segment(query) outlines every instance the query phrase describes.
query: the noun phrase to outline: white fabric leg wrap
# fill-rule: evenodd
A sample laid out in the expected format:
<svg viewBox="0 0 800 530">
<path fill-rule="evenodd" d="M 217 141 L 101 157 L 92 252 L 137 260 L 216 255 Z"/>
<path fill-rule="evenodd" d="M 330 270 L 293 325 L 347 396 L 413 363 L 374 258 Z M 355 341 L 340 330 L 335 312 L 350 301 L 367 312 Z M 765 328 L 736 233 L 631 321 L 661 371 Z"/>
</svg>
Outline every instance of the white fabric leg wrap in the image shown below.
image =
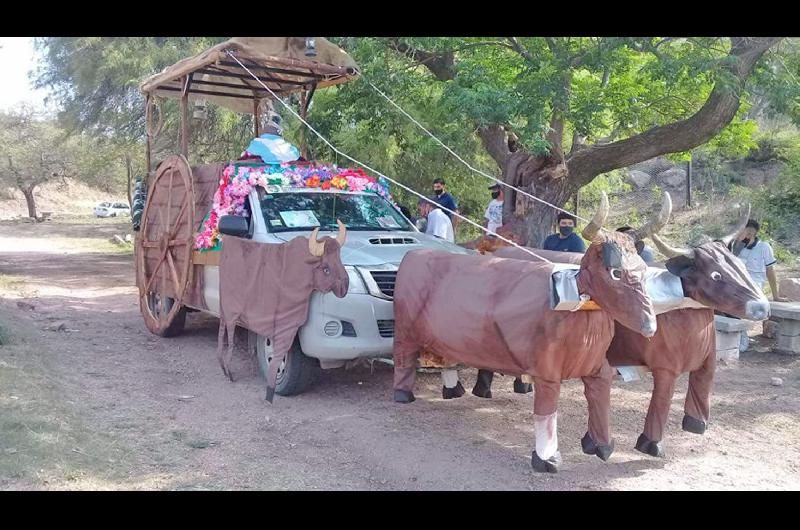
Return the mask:
<svg viewBox="0 0 800 530">
<path fill-rule="evenodd" d="M 441 373 L 443 383 L 444 387 L 449 388 L 453 388 L 457 386 L 458 380 L 458 371 L 454 369 L 443 369 Z"/>
<path fill-rule="evenodd" d="M 558 449 L 557 428 L 557 411 L 549 415 L 534 415 L 535 448 L 537 454 L 542 460 L 546 460 L 555 455 Z"/>
</svg>

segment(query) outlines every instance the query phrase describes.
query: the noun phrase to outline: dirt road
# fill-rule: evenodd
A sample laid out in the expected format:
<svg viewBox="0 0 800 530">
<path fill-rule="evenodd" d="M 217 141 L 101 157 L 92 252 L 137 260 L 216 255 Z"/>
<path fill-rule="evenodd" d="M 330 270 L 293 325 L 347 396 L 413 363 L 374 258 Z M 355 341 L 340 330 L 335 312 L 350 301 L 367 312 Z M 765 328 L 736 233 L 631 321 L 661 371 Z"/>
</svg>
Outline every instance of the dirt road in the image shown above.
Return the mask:
<svg viewBox="0 0 800 530">
<path fill-rule="evenodd" d="M 717 372 L 710 427 L 703 437 L 680 430 L 687 377 L 681 377 L 672 405 L 664 459 L 653 459 L 631 449 L 643 425 L 653 380 L 614 384 L 612 427 L 618 448 L 608 463 L 581 453 L 579 441 L 586 429 L 587 412 L 580 381 L 565 383 L 559 407 L 559 440 L 565 465 L 557 476 L 533 473 L 529 461 L 533 444 L 532 397 L 511 393 L 511 378 L 497 378 L 492 401 L 470 396 L 443 402 L 438 374 L 422 375 L 414 405 L 395 405 L 391 400 L 391 367 L 383 364 L 324 372 L 317 386 L 302 396 L 277 399 L 272 406 L 263 400 L 264 385 L 251 358 L 240 348 L 234 368 L 239 379 L 232 384 L 223 375 L 215 357 L 217 321 L 190 313 L 185 335 L 167 340 L 148 334 L 139 315 L 131 254 L 113 251 L 105 241 L 111 234 L 128 232 L 124 222 L 77 220 L 68 223 L 0 224 L 0 440 L 0 489 L 573 489 L 800 489 L 800 359 L 763 352 L 744 353 L 738 368 L 722 367 Z M 475 370 L 462 373 L 467 390 L 474 384 Z M 771 377 L 782 377 L 783 386 L 771 386 Z"/>
</svg>

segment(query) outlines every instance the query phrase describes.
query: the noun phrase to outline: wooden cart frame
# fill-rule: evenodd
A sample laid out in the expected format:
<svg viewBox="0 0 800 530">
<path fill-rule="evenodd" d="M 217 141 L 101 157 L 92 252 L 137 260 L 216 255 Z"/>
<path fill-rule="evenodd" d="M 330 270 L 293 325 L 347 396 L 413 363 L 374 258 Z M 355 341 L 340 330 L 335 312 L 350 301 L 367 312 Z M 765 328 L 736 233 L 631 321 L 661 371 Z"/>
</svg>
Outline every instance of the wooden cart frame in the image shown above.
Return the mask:
<svg viewBox="0 0 800 530">
<path fill-rule="evenodd" d="M 194 265 L 213 264 L 207 255 L 193 251 L 194 236 L 197 225 L 196 183 L 189 161 L 189 100 L 205 100 L 240 113 L 254 114 L 254 135 L 260 136 L 260 118 L 272 96 L 261 84 L 265 85 L 279 97 L 299 92 L 301 100 L 300 112 L 304 119 L 316 89 L 348 82 L 359 76 L 358 66 L 348 54 L 323 38 L 299 37 L 232 38 L 191 58 L 184 59 L 142 82 L 140 88 L 145 97 L 147 198 L 136 243 L 136 276 L 140 294 L 140 307 L 146 325 L 151 332 L 163 336 L 173 335 L 182 329 L 185 318 L 185 297 L 193 279 Z M 180 153 L 168 157 L 152 172 L 152 145 L 163 124 L 160 97 L 180 99 Z M 231 58 L 231 52 L 250 72 Z"/>
</svg>

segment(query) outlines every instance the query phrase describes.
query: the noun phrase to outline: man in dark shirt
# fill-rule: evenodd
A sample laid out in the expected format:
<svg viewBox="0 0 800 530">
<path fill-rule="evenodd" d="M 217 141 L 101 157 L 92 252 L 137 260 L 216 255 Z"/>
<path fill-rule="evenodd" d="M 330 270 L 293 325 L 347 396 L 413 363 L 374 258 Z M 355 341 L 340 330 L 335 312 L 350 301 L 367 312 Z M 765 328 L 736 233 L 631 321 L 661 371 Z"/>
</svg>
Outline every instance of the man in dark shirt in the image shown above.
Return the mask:
<svg viewBox="0 0 800 530">
<path fill-rule="evenodd" d="M 436 178 L 433 182 L 434 195 L 432 199 L 441 206 L 457 213 L 459 213 L 455 198 L 445 190 L 445 181 L 441 178 Z M 456 229 L 459 219 L 458 217 L 454 217 L 449 211 L 442 210 L 452 222 L 454 231 Z"/>
<path fill-rule="evenodd" d="M 550 235 L 544 240 L 543 249 L 547 250 L 565 252 L 576 252 L 581 253 L 585 252 L 586 247 L 582 238 L 574 233 L 575 225 L 575 217 L 565 212 L 560 212 L 557 217 L 559 233 Z"/>
</svg>

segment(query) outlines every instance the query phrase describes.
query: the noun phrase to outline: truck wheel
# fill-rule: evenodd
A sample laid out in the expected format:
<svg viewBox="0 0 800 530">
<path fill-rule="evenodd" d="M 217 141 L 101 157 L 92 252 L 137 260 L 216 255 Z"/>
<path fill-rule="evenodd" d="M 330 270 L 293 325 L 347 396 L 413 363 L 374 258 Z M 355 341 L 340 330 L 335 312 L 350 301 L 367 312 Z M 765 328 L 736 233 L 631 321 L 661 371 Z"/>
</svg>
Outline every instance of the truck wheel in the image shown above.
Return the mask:
<svg viewBox="0 0 800 530">
<path fill-rule="evenodd" d="M 175 299 L 168 297 L 161 298 L 157 293 L 147 293 L 146 300 L 149 311 L 154 316 L 157 321 L 161 320 L 162 315 L 168 315 L 175 303 Z M 185 327 L 186 315 L 186 307 L 181 306 L 174 315 L 171 322 L 167 326 L 159 327 L 156 329 L 150 327 L 150 331 L 162 337 L 172 337 L 181 333 Z"/>
<path fill-rule="evenodd" d="M 302 351 L 298 338 L 295 339 L 278 372 L 275 391 L 278 395 L 285 396 L 299 395 L 312 386 L 320 371 L 319 363 L 316 359 L 306 356 Z M 251 350 L 256 354 L 260 373 L 266 379 L 273 350 L 269 340 L 251 331 L 247 334 Z"/>
</svg>

